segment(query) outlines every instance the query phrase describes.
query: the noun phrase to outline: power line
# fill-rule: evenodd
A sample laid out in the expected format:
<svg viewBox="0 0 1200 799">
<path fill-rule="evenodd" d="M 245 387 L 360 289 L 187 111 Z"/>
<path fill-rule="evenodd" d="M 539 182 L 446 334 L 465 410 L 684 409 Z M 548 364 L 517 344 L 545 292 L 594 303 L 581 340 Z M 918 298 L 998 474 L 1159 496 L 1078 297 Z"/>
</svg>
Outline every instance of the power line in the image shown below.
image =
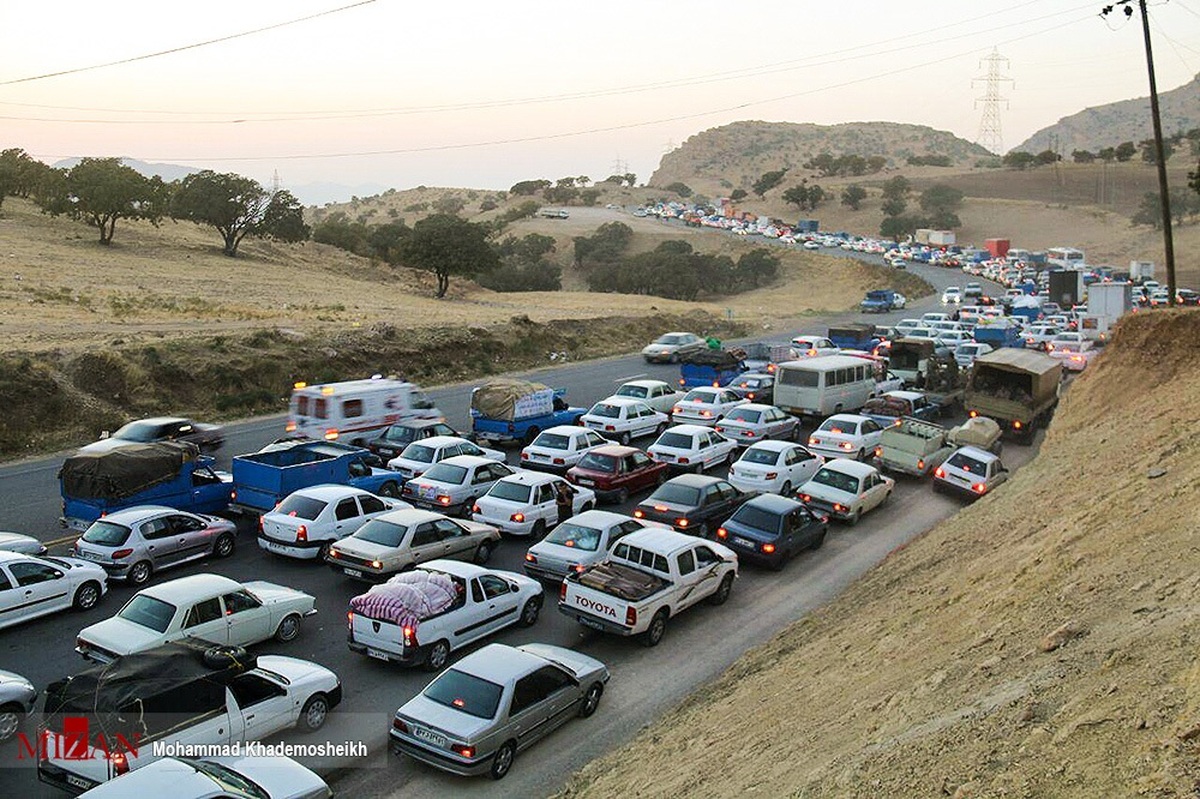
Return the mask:
<svg viewBox="0 0 1200 799">
<path fill-rule="evenodd" d="M 302 17 L 222 37 L 118 60 L 109 62 L 14 79 L 0 81 L 0 86 L 17 84 L 91 71 L 150 59 L 225 42 L 281 28 L 348 10 L 375 2 L 375 0 L 360 0 L 351 4 Z"/>
<path fill-rule="evenodd" d="M 986 77 L 972 79 L 972 85 L 981 80 L 986 81 L 985 96 L 976 100 L 976 108 L 981 101 L 984 105 L 977 142 L 990 152 L 1001 156 L 1004 150 L 1000 114 L 1000 104 L 1004 103 L 1007 108 L 1008 101 L 1000 96 L 999 87 L 1002 82 L 1013 83 L 1012 78 L 1001 77 L 1001 64 L 1006 65 L 1010 60 L 1000 55 L 997 48 L 993 48 L 992 53 L 983 60 L 988 66 Z"/>
</svg>

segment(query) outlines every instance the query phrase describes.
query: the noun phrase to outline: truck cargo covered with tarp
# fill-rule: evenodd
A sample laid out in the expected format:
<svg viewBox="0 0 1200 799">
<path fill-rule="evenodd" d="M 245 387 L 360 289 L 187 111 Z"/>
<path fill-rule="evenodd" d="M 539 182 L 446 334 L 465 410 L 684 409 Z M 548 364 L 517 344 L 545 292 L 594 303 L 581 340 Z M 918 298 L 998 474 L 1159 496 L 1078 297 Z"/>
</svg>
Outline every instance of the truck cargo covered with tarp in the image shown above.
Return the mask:
<svg viewBox="0 0 1200 799">
<path fill-rule="evenodd" d="M 411 628 L 415 634 L 420 622 L 448 609 L 459 600 L 465 587 L 461 582 L 456 586 L 455 578 L 447 574 L 420 570 L 415 570 L 396 575 L 385 583 L 371 587 L 366 593 L 352 598 L 349 603 L 352 610 L 369 618 Z"/>
<path fill-rule="evenodd" d="M 555 390 L 536 382 L 507 378 L 491 379 L 472 392 L 471 408 L 484 417 L 498 420 L 513 421 L 548 415 L 554 411 Z"/>
<path fill-rule="evenodd" d="M 199 450 L 195 445 L 183 442 L 162 442 L 164 443 L 133 444 L 98 453 L 80 453 L 65 460 L 58 474 L 64 495 L 84 499 L 120 500 L 135 495 L 151 487 L 174 479 L 186 465 L 199 457 Z"/>
</svg>

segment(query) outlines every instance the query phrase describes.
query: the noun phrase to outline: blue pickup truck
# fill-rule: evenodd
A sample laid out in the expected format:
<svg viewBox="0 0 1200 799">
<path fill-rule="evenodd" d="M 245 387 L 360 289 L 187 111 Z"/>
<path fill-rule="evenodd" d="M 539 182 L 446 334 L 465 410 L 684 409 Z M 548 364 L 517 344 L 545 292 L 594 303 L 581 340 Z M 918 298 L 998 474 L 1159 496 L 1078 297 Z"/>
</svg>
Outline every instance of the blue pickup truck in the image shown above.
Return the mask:
<svg viewBox="0 0 1200 799">
<path fill-rule="evenodd" d="M 721 387 L 727 386 L 747 371 L 743 350 L 720 350 L 708 349 L 685 356 L 681 364 L 679 386 L 685 389 L 704 386 Z"/>
<path fill-rule="evenodd" d="M 860 310 L 864 313 L 870 312 L 881 313 L 891 312 L 896 306 L 895 291 L 890 290 L 872 290 L 867 292 L 864 299 L 860 303 Z"/>
<path fill-rule="evenodd" d="M 850 323 L 839 326 L 828 327 L 827 335 L 833 345 L 841 349 L 852 350 L 871 351 L 880 343 L 881 339 L 876 333 L 875 325 L 855 323 Z"/>
<path fill-rule="evenodd" d="M 96 453 L 80 453 L 66 459 L 58 474 L 62 499 L 61 525 L 73 530 L 84 531 L 98 518 L 126 508 L 142 505 L 159 505 L 202 514 L 220 513 L 226 509 L 231 499 L 231 475 L 215 470 L 213 458 L 201 455 L 194 444 L 183 442 L 162 442 L 146 444 L 131 444 Z"/>
<path fill-rule="evenodd" d="M 232 500 L 228 506 L 235 512 L 259 514 L 269 511 L 284 498 L 296 490 L 326 483 L 346 484 L 383 496 L 398 497 L 404 480 L 398 473 L 374 466 L 379 460 L 366 449 L 334 442 L 301 440 L 276 442 L 259 452 L 236 456 L 232 461 Z"/>
<path fill-rule="evenodd" d="M 576 425 L 588 409 L 569 405 L 565 398 L 565 389 L 552 389 L 535 382 L 505 378 L 491 380 L 472 391 L 470 412 L 473 434 L 478 441 L 502 443 L 517 442 L 529 444 L 544 430 L 560 425 Z"/>
</svg>

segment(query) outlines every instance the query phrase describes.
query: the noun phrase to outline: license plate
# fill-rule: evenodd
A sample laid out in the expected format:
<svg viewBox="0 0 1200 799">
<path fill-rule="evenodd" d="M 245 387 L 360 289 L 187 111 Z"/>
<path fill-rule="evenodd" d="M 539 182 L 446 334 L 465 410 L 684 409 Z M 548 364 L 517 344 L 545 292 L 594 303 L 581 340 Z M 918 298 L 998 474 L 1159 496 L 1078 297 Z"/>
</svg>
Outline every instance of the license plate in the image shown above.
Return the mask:
<svg viewBox="0 0 1200 799">
<path fill-rule="evenodd" d="M 93 782 L 89 780 L 70 774 L 66 774 L 66 781 L 73 786 L 85 789 L 93 788 Z"/>
<path fill-rule="evenodd" d="M 532 459 L 542 461 L 548 461 L 550 456 L 534 453 L 532 453 Z"/>
<path fill-rule="evenodd" d="M 365 575 L 361 570 L 349 568 L 344 568 L 343 570 L 346 575 L 357 578 L 361 578 Z"/>
<path fill-rule="evenodd" d="M 756 548 L 754 542 L 750 540 L 740 537 L 736 536 L 732 539 L 734 543 L 744 547 L 751 548 L 751 549 Z"/>
<path fill-rule="evenodd" d="M 413 733 L 414 736 L 440 747 L 445 747 L 447 743 L 446 737 L 432 731 L 419 727 L 413 726 Z"/>
<path fill-rule="evenodd" d="M 577 617 L 579 623 L 584 626 L 597 630 L 603 631 L 604 629 L 602 624 L 587 617 L 582 615 Z"/>
<path fill-rule="evenodd" d="M 104 560 L 103 556 L 99 553 L 84 550 L 79 552 L 79 555 L 82 559 L 96 561 L 100 561 Z"/>
<path fill-rule="evenodd" d="M 368 656 L 381 660 L 387 661 L 390 659 L 388 653 L 378 649 L 372 648 L 368 648 L 367 651 Z"/>
<path fill-rule="evenodd" d="M 267 547 L 268 551 L 279 553 L 287 553 L 287 548 L 283 545 L 272 542 L 268 542 Z"/>
<path fill-rule="evenodd" d="M 436 497 L 436 488 L 430 487 L 422 487 L 420 490 L 420 496 L 426 499 L 430 500 L 434 500 Z"/>
<path fill-rule="evenodd" d="M 577 480 L 579 485 L 587 486 L 591 486 L 595 485 L 595 481 L 588 479 L 581 479 L 583 478 Z"/>
</svg>

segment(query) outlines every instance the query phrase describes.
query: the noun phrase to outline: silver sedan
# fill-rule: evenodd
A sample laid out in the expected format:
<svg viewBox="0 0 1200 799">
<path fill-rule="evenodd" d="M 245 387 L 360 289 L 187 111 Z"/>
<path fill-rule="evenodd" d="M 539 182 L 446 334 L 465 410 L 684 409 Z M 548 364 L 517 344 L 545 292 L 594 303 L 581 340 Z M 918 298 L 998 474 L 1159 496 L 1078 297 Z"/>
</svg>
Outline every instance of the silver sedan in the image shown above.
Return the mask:
<svg viewBox="0 0 1200 799">
<path fill-rule="evenodd" d="M 391 750 L 452 773 L 467 776 L 485 774 L 497 780 L 507 775 L 517 754 L 575 716 L 586 718 L 594 714 L 610 673 L 599 661 L 575 651 L 551 645 L 535 643 L 514 647 L 494 643 L 470 654 L 437 677 L 430 685 L 396 712 L 389 734 Z"/>
</svg>

